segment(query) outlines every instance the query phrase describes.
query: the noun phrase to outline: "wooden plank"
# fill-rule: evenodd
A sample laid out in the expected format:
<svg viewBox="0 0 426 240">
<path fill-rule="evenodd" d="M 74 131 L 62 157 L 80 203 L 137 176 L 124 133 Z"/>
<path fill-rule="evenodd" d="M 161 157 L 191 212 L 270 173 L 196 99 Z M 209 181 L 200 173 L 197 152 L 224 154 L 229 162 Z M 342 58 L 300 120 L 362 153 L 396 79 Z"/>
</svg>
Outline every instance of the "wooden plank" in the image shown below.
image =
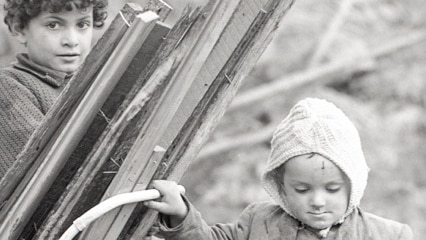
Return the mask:
<svg viewBox="0 0 426 240">
<path fill-rule="evenodd" d="M 191 87 L 180 106 L 167 130 L 161 140 L 162 146 L 169 146 L 191 114 L 197 105 L 211 85 L 214 80 L 226 63 L 235 49 L 246 33 L 260 10 L 267 0 L 247 0 L 241 2 L 228 23 L 202 68 L 198 74 Z"/>
<path fill-rule="evenodd" d="M 64 220 L 69 222 L 81 214 L 88 208 L 94 205 L 102 194 L 102 190 L 108 183 L 108 176 L 96 181 L 91 182 L 91 191 L 83 197 L 79 198 L 78 206 L 70 212 L 63 215 L 55 211 L 56 217 L 52 212 L 47 220 L 48 210 L 52 209 L 56 201 L 56 209 L 60 208 L 64 209 L 64 206 L 69 206 L 58 200 L 58 199 L 68 183 L 90 151 L 101 133 L 109 122 L 108 116 L 113 116 L 119 105 L 135 82 L 141 72 L 151 59 L 150 57 L 155 53 L 167 32 L 170 29 L 158 21 L 157 23 L 148 39 L 149 44 L 145 43 L 131 63 L 123 77 L 108 98 L 101 111 L 92 123 L 84 137 L 75 150 L 52 187 L 46 195 L 27 225 L 23 233 L 29 236 L 34 235 L 34 228 L 39 228 L 40 223 L 45 219 L 45 223 L 44 230 L 38 230 L 38 239 L 45 239 L 49 236 L 52 240 L 59 234 L 64 227 L 62 224 L 67 225 Z M 147 11 L 153 9 L 157 12 L 162 12 L 162 17 L 165 18 L 170 10 L 162 1 L 152 0 L 147 8 L 145 5 L 143 11 Z M 21 234 L 21 238 L 30 238 Z M 50 223 L 51 230 L 47 230 Z M 76 195 L 73 195 L 73 199 L 76 200 Z M 56 227 L 51 226 L 56 223 Z M 42 233 L 48 233 L 44 236 Z"/>
<path fill-rule="evenodd" d="M 13 201 L 11 201 L 4 207 L 5 215 L 1 222 L 0 229 L 1 236 L 7 237 L 12 239 L 20 233 L 25 223 L 30 217 L 34 210 L 57 176 L 75 147 L 80 140 L 88 126 L 96 114 L 96 110 L 100 108 L 128 65 L 153 26 L 153 24 L 159 16 L 152 12 L 147 12 L 137 16 L 134 23 L 114 50 L 112 54 L 97 76 L 92 86 L 89 88 L 87 93 L 68 120 L 61 131 L 54 140 L 50 148 L 45 148 L 39 158 L 42 163 L 37 168 L 28 178 L 30 179 L 20 191 L 12 195 Z"/>
<path fill-rule="evenodd" d="M 130 191 L 145 188 L 153 178 L 178 179 L 192 158 L 183 158 L 195 153 L 194 151 L 201 146 L 200 136 L 205 139 L 212 127 L 218 120 L 226 107 L 222 101 L 231 99 L 244 75 L 247 74 L 270 39 L 271 34 L 276 28 L 279 17 L 285 13 L 291 1 L 284 2 L 288 5 L 280 5 L 280 1 L 269 1 L 263 5 L 251 0 L 242 0 L 237 2 L 213 1 L 202 11 L 193 16 L 193 21 L 187 22 L 191 28 L 176 29 L 181 35 L 164 45 L 162 50 L 171 54 L 158 54 L 158 61 L 154 61 L 141 84 L 133 89 L 129 95 L 111 121 L 111 127 L 100 138 L 113 134 L 107 139 L 115 141 L 112 147 L 113 156 L 121 156 L 125 158 L 114 181 L 104 197 L 123 191 Z M 130 214 L 134 213 L 135 205 L 124 207 L 93 226 L 80 239 L 125 239 L 145 236 L 144 232 L 152 223 L 152 214 L 144 214 L 144 226 L 129 234 L 126 224 Z M 203 79 L 208 76 L 208 83 L 203 82 L 198 88 L 194 86 L 196 80 Z M 191 89 L 202 89 L 201 93 L 187 95 Z M 249 15 L 251 20 L 245 22 L 237 17 Z M 241 38 L 233 38 L 230 33 L 236 29 L 240 30 L 235 34 Z M 182 116 L 177 125 L 171 121 L 177 116 Z M 93 154 L 98 154 L 106 148 L 101 148 Z M 100 141 L 97 146 L 109 143 Z M 207 64 L 218 65 L 213 68 Z M 87 165 L 82 168 L 87 172 Z M 236 28 L 239 24 L 245 27 Z M 270 31 L 264 31 L 268 26 Z M 185 108 L 180 108 L 183 102 Z M 131 144 L 127 146 L 127 139 Z M 125 144 L 120 145 L 121 140 Z M 107 154 L 101 157 L 111 156 Z"/>
<path fill-rule="evenodd" d="M 54 237 L 62 233 L 62 230 L 70 225 L 71 221 L 78 217 L 83 212 L 98 202 L 105 186 L 111 180 L 102 173 L 104 169 L 103 163 L 107 165 L 113 161 L 109 161 L 108 155 L 102 145 L 97 144 L 93 150 L 100 150 L 97 153 L 101 155 L 105 159 L 97 159 L 96 152 L 91 154 L 85 162 L 83 166 L 81 167 L 83 171 L 79 171 L 76 177 L 65 192 L 65 194 L 57 204 L 53 213 L 49 217 L 48 222 L 40 232 L 36 239 L 58 239 Z M 135 58 L 135 67 L 129 66 L 131 74 L 129 74 L 129 68 L 123 78 L 131 78 L 124 81 L 132 80 L 137 89 L 146 82 L 144 70 L 139 72 L 140 64 L 149 58 L 149 52 L 141 51 Z M 158 44 L 165 37 L 167 27 L 157 22 L 156 28 L 152 31 L 158 30 L 155 37 L 152 41 L 155 41 L 154 45 Z M 113 138 L 120 134 L 116 133 L 117 121 L 113 118 L 109 120 L 108 129 L 113 129 Z M 99 140 L 107 146 L 114 147 L 114 143 L 103 136 Z M 175 46 L 178 39 L 172 32 L 170 37 L 173 41 Z M 156 51 L 163 59 L 168 56 L 163 52 L 168 52 L 164 50 L 160 52 Z M 155 61 L 149 61 L 149 64 L 156 65 Z M 143 46 L 141 50 L 147 47 L 152 49 L 152 46 Z M 134 131 L 134 126 L 130 126 L 131 131 Z M 136 73 L 130 69 L 136 68 Z M 126 114 L 125 121 L 129 120 Z M 182 34 L 178 33 L 179 38 Z M 157 45 L 154 49 L 158 49 Z M 118 84 L 122 85 L 122 81 Z M 125 116 L 123 114 L 118 116 Z M 118 166 L 114 164 L 115 168 Z"/>
<path fill-rule="evenodd" d="M 137 12 L 143 11 L 140 7 L 133 4 L 126 4 L 121 11 L 123 16 L 117 16 L 113 21 L 103 36 L 95 45 L 87 57 L 85 61 L 92 64 L 83 64 L 82 67 L 70 81 L 61 94 L 38 128 L 34 132 L 30 138 L 24 149 L 6 175 L 1 179 L 0 186 L 2 193 L 0 196 L 0 206 L 4 204 L 9 198 L 35 161 L 40 152 L 55 133 L 68 112 L 70 112 L 81 95 L 91 84 L 95 76 L 108 57 L 110 56 L 113 50 L 127 30 L 127 22 L 132 22 Z"/>
<path fill-rule="evenodd" d="M 193 114 L 184 127 L 182 132 L 179 137 L 175 139 L 174 144 L 178 144 L 182 147 L 176 147 L 173 149 L 175 156 L 163 159 L 164 161 L 171 160 L 176 161 L 172 168 L 169 163 L 167 167 L 160 177 L 175 181 L 179 181 L 186 167 L 197 154 L 202 145 L 206 140 L 226 110 L 241 83 L 242 79 L 247 75 L 273 37 L 276 27 L 290 7 L 293 2 L 292 0 L 283 1 L 277 0 L 272 1 L 268 1 L 263 8 L 263 11 L 257 17 L 244 39 L 239 45 L 221 72 L 217 77 L 209 90 L 200 102 Z"/>
<path fill-rule="evenodd" d="M 180 134 L 183 127 L 193 113 L 196 107 L 211 86 L 216 77 L 224 67 L 230 57 L 249 29 L 252 23 L 258 14 L 260 10 L 266 1 L 259 1 L 251 0 L 249 1 L 241 1 L 239 5 L 234 12 L 232 17 L 225 28 L 208 58 L 206 62 L 197 76 L 174 117 L 160 141 L 160 145 L 166 148 L 172 146 L 172 142 Z M 143 207 L 139 206 L 138 210 L 134 211 L 127 225 L 128 231 L 134 232 L 141 221 L 138 219 L 144 215 L 142 212 Z M 144 229 L 138 232 L 145 232 L 150 226 L 143 223 Z M 153 221 L 144 219 L 144 223 Z M 162 171 L 157 169 L 157 174 Z M 154 177 L 158 178 L 161 174 Z M 151 179 L 146 180 L 148 183 Z M 163 168 L 160 164 L 159 168 Z M 169 153 L 165 153 L 167 156 Z"/>
<path fill-rule="evenodd" d="M 153 150 L 159 145 L 161 138 L 187 92 L 201 68 L 205 63 L 223 30 L 235 10 L 238 2 L 213 1 L 208 6 L 210 11 L 204 10 L 205 15 L 197 20 L 182 40 L 177 48 L 163 65 L 158 68 L 158 74 L 151 78 L 148 82 L 156 82 L 160 79 L 166 77 L 170 78 L 167 85 L 162 90 L 163 94 L 157 103 L 141 130 L 141 135 L 137 138 L 133 148 L 129 152 L 119 171 L 110 186 L 104 197 L 106 198 L 118 193 L 131 191 L 136 188 L 145 188 L 156 168 L 156 163 L 155 159 L 161 158 L 163 152 Z M 93 224 L 83 235 L 82 239 L 116 239 L 120 234 L 123 227 L 135 206 L 126 206 L 110 213 Z"/>
<path fill-rule="evenodd" d="M 160 0 L 148 0 L 144 5 L 144 10 L 147 11 L 149 10 L 154 12 L 158 14 L 160 19 L 163 20 L 165 20 L 169 15 L 173 9 L 171 6 L 164 1 Z"/>
<path fill-rule="evenodd" d="M 188 120 L 180 133 L 166 153 L 160 164 L 161 168 L 160 167 L 152 179 L 166 179 L 175 181 L 179 181 L 185 171 L 190 163 L 196 156 L 204 142 L 205 142 L 225 112 L 242 81 L 249 72 L 266 47 L 270 42 L 279 23 L 294 1 L 290 0 L 286 1 L 277 0 L 266 3 L 246 34 L 243 40 L 239 44 L 228 61 L 226 65 L 218 75 L 213 83 Z M 150 226 L 155 220 L 156 212 L 142 208 L 139 216 L 143 216 L 137 220 L 140 224 L 129 239 L 135 240 L 140 239 L 145 236 Z"/>
<path fill-rule="evenodd" d="M 150 175 L 152 176 L 151 172 L 157 167 L 153 166 L 152 165 L 151 170 L 144 169 L 144 172 L 142 173 L 142 177 L 140 177 L 140 179 L 145 180 L 140 182 L 139 181 L 140 185 L 144 185 L 142 183 L 150 180 Z M 193 118 L 186 123 L 191 124 L 194 126 L 196 126 L 199 125 L 202 121 L 199 119 L 202 119 L 202 114 L 200 115 L 198 115 L 198 120 Z M 151 161 L 150 162 L 152 163 L 159 159 L 164 153 L 160 152 L 157 152 L 152 155 L 155 155 L 151 157 Z M 158 168 L 163 169 L 166 167 L 164 166 L 173 166 L 173 164 L 165 163 L 167 162 L 162 162 L 161 164 L 157 165 Z M 258 56 L 251 59 L 253 65 L 255 61 L 255 60 L 260 54 L 259 49 L 254 48 L 254 52 L 251 54 L 256 53 L 258 54 Z M 240 51 L 236 50 L 236 52 L 234 56 L 234 58 L 239 58 L 236 56 L 242 57 L 243 54 Z M 250 33 L 245 37 L 249 37 L 253 35 L 254 29 L 256 29 L 257 32 L 259 30 L 257 29 L 251 26 L 251 31 L 249 31 Z M 152 223 L 152 221 L 143 221 L 144 223 L 144 228 L 146 231 L 148 227 L 149 229 L 150 224 L 146 224 L 150 222 Z M 141 232 L 145 232 L 143 230 L 137 232 L 137 236 L 135 237 L 136 239 L 142 236 L 144 233 L 141 234 Z M 245 46 L 247 49 L 247 40 L 241 42 L 239 46 Z M 209 101 L 216 98 L 214 94 L 210 94 L 208 99 L 210 99 Z M 264 10 L 265 9 L 259 9 L 262 13 L 259 15 L 265 15 Z M 191 139 L 191 134 L 187 134 L 186 136 L 190 136 L 186 139 Z M 226 84 L 229 84 L 228 80 L 226 77 L 225 79 Z M 95 236 L 101 238 L 107 236 L 98 235 L 100 236 Z M 265 47 L 268 42 L 269 41 L 265 41 L 264 46 Z M 261 21 L 258 18 L 263 19 L 258 16 L 257 19 L 258 17 L 257 21 Z M 99 228 L 98 227 L 94 227 L 94 229 L 99 230 Z M 167 152 L 166 151 L 166 156 L 169 156 Z M 247 72 L 249 68 L 247 68 L 246 70 L 246 74 Z M 124 221 L 120 220 L 119 222 L 121 223 Z M 274 26 L 278 23 L 276 21 Z M 221 78 L 223 84 L 223 78 Z M 114 229 L 112 226 L 111 229 Z M 197 112 L 201 112 L 203 111 L 199 111 Z M 119 237 L 123 237 L 125 236 L 121 236 Z M 284 10 L 282 13 L 285 12 Z M 242 49 L 242 47 L 239 48 Z M 271 5 L 266 5 L 269 6 Z M 289 6 L 288 4 L 287 7 Z M 91 238 L 86 238 L 89 239 Z"/>
<path fill-rule="evenodd" d="M 73 221 L 87 210 L 97 204 L 108 185 L 114 175 L 112 173 L 118 169 L 119 160 L 113 161 L 108 158 L 111 154 L 110 150 L 114 148 L 115 144 L 110 141 L 106 141 L 105 134 L 96 137 L 98 142 L 96 146 L 91 146 L 91 153 L 83 155 L 85 161 L 79 165 L 80 169 L 67 188 L 63 193 L 61 199 L 56 201 L 54 209 L 45 220 L 35 239 L 52 240 L 57 239 Z M 93 128 L 89 128 L 87 135 L 93 135 L 94 129 L 102 125 L 101 130 L 104 131 L 114 126 L 114 121 L 113 117 L 118 108 L 132 88 L 139 81 L 145 81 L 139 77 L 144 74 L 143 72 L 159 48 L 162 41 L 171 29 L 160 22 L 157 22 L 150 35 L 134 58 L 120 81 L 114 89 L 116 93 L 112 93 L 102 108 L 102 113 L 107 116 L 102 117 L 98 114 L 98 121 L 92 122 Z M 93 152 L 102 149 L 103 158 L 96 157 Z M 70 167 L 65 166 L 66 171 L 69 172 Z M 73 158 L 69 163 L 79 160 Z M 116 131 L 115 136 L 119 135 Z M 27 225 L 30 226 L 31 222 Z"/>
</svg>

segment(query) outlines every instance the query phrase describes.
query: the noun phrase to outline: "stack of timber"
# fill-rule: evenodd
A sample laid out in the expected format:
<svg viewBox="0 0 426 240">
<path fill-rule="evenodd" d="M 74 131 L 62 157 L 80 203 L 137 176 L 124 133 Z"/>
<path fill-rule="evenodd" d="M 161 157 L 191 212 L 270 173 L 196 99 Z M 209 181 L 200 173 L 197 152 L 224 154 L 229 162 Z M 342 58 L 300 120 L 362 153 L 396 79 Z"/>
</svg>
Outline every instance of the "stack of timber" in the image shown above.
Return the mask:
<svg viewBox="0 0 426 240">
<path fill-rule="evenodd" d="M 101 201 L 118 194 L 146 189 L 153 179 L 165 179 L 179 181 L 186 169 L 224 113 L 240 85 L 272 38 L 280 21 L 292 4 L 293 0 L 211 0 L 205 7 L 186 12 L 171 29 L 161 22 L 170 10 L 167 4 L 160 1 L 153 1 L 144 8 L 131 4 L 126 5 L 90 53 L 82 67 L 74 76 L 40 126 L 33 135 L 15 164 L 0 184 L 2 191 L 0 198 L 0 239 L 58 239 L 77 217 Z M 79 239 L 143 239 L 157 218 L 157 212 L 146 209 L 142 204 L 130 204 L 112 211 L 95 222 L 79 235 Z"/>
</svg>

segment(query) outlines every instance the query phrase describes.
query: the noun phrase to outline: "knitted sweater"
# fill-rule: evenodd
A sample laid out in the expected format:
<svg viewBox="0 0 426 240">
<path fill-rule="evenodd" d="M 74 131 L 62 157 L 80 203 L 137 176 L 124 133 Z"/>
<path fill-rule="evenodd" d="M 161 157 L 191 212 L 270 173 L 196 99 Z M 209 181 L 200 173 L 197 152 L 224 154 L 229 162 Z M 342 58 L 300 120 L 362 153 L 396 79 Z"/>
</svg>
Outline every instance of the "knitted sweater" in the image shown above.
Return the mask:
<svg viewBox="0 0 426 240">
<path fill-rule="evenodd" d="M 30 60 L 26 54 L 19 54 L 17 57 L 17 62 L 6 68 L 0 69 L 0 180 L 12 165 L 35 129 L 40 123 L 44 116 L 55 101 L 70 76 L 64 73 L 55 71 L 36 64 Z"/>
</svg>

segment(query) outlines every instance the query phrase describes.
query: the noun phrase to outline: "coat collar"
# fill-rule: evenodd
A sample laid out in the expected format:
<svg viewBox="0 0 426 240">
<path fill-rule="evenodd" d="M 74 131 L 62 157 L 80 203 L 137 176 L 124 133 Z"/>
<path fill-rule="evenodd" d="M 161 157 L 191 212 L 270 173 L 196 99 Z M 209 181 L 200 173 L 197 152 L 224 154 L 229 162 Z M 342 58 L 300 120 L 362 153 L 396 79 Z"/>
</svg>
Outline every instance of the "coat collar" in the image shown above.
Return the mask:
<svg viewBox="0 0 426 240">
<path fill-rule="evenodd" d="M 370 232 L 369 228 L 365 221 L 363 219 L 362 214 L 363 216 L 363 212 L 360 208 L 355 208 L 353 211 L 338 228 L 336 236 L 336 240 L 354 239 L 373 240 L 372 235 Z"/>
<path fill-rule="evenodd" d="M 267 240 L 297 240 L 298 232 L 302 230 L 303 228 L 298 220 L 295 219 L 280 209 L 270 215 L 266 218 L 265 223 L 266 231 L 268 236 Z M 365 226 L 361 218 L 361 213 L 359 209 L 355 209 L 345 220 L 343 223 L 332 227 L 330 231 L 334 231 L 335 236 L 334 240 L 360 239 L 365 240 L 372 240 L 371 235 L 368 230 L 368 226 Z"/>
<path fill-rule="evenodd" d="M 283 210 L 280 208 L 265 219 L 266 231 L 268 236 L 267 240 L 281 240 L 283 239 L 296 240 L 297 234 L 299 230 L 299 221 L 298 221 L 289 215 Z"/>
<path fill-rule="evenodd" d="M 50 69 L 37 64 L 30 60 L 27 54 L 22 53 L 17 55 L 17 62 L 12 63 L 13 67 L 29 73 L 33 75 L 52 86 L 57 87 L 61 87 L 65 85 L 72 75 Z"/>
</svg>

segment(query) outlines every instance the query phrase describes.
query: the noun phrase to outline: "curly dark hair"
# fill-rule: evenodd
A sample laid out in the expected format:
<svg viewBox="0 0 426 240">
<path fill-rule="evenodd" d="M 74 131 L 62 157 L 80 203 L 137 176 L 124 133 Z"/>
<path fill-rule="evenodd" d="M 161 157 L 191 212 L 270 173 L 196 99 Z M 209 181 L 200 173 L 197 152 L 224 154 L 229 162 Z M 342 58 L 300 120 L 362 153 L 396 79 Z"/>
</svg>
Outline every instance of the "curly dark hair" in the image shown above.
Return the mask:
<svg viewBox="0 0 426 240">
<path fill-rule="evenodd" d="M 37 16 L 43 11 L 48 11 L 53 13 L 57 13 L 63 10 L 71 11 L 74 5 L 78 9 L 83 9 L 93 5 L 93 21 L 94 27 L 98 28 L 102 27 L 107 16 L 106 8 L 108 4 L 108 0 L 6 0 L 4 7 L 6 14 L 4 21 L 8 26 L 10 31 L 12 32 L 13 24 L 18 24 L 19 29 L 24 29 L 27 25 L 29 21 L 33 18 Z"/>
</svg>

